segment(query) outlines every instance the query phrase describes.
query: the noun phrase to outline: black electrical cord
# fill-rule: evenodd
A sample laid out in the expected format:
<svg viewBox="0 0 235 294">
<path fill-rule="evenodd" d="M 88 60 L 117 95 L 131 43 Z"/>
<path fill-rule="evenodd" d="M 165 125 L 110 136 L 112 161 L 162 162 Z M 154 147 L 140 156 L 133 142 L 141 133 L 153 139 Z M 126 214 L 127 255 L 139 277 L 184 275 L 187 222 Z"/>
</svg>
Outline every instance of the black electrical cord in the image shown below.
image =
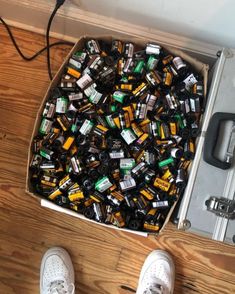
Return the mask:
<svg viewBox="0 0 235 294">
<path fill-rule="evenodd" d="M 46 36 L 47 54 L 47 60 L 48 72 L 50 80 L 52 80 L 53 76 L 52 75 L 51 69 L 50 56 L 50 30 L 53 19 L 55 16 L 59 8 L 64 4 L 65 0 L 56 0 L 56 4 L 53 11 L 50 16 L 47 27 Z"/>
<path fill-rule="evenodd" d="M 50 56 L 50 30 L 53 19 L 61 5 L 59 3 L 58 5 L 58 0 L 51 15 L 50 16 L 47 27 L 46 36 L 47 53 L 47 60 L 48 72 L 50 80 L 52 80 L 53 76 L 52 75 L 51 69 Z"/>
<path fill-rule="evenodd" d="M 18 53 L 22 58 L 23 60 L 27 61 L 31 61 L 38 57 L 41 54 L 46 50 L 47 50 L 47 57 L 48 73 L 51 80 L 52 78 L 50 62 L 50 48 L 56 46 L 60 45 L 64 45 L 73 46 L 73 43 L 72 43 L 65 41 L 61 41 L 55 42 L 51 44 L 49 43 L 49 39 L 50 27 L 53 19 L 57 11 L 65 1 L 66 0 L 57 0 L 56 6 L 55 7 L 48 22 L 47 31 L 47 45 L 41 49 L 33 55 L 29 57 L 24 54 L 21 50 L 16 42 L 15 38 L 8 24 L 0 17 L 0 22 L 3 24 L 7 31 L 14 46 Z M 49 63 L 48 61 L 49 59 Z"/>
</svg>

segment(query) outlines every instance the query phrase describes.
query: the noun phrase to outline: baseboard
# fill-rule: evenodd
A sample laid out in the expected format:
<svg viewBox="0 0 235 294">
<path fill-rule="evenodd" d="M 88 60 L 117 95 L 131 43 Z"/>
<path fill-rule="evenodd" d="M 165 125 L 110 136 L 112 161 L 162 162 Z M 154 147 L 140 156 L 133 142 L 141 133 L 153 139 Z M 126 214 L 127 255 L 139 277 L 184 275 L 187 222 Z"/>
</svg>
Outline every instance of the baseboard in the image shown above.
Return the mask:
<svg viewBox="0 0 235 294">
<path fill-rule="evenodd" d="M 111 35 L 117 37 L 126 37 L 129 35 L 139 38 L 143 38 L 163 44 L 185 49 L 198 54 L 206 55 L 211 57 L 215 57 L 217 51 L 221 49 L 221 47 L 206 43 L 197 41 L 191 39 L 141 26 L 131 24 L 79 9 L 78 7 L 71 4 L 72 5 L 64 5 L 59 11 L 53 23 L 51 36 L 71 41 L 76 41 L 80 36 L 87 35 L 99 36 L 104 35 Z M 47 21 L 55 1 L 40 0 L 42 1 L 28 0 L 21 1 L 15 0 L 1 0 L 0 7 L 1 16 L 11 25 L 25 29 L 43 34 L 45 33 Z"/>
</svg>

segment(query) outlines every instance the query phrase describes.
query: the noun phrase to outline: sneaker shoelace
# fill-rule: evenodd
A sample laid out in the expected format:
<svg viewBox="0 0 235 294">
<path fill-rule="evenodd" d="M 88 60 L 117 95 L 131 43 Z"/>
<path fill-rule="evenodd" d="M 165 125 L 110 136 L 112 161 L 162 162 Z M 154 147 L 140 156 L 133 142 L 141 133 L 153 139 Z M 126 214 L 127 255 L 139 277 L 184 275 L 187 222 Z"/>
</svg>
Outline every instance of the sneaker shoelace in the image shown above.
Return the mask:
<svg viewBox="0 0 235 294">
<path fill-rule="evenodd" d="M 164 290 L 163 286 L 159 284 L 154 284 L 152 285 L 147 289 L 142 293 L 144 294 L 166 294 L 166 292 Z"/>
<path fill-rule="evenodd" d="M 165 286 L 160 279 L 156 279 L 156 277 L 149 277 L 149 278 L 145 287 L 143 294 L 169 294 L 169 291 Z"/>
<path fill-rule="evenodd" d="M 65 288 L 64 281 L 62 280 L 56 280 L 58 281 L 53 281 L 50 285 L 48 290 L 48 294 L 74 294 L 74 290 L 75 288 L 73 284 L 71 284 L 71 290 L 69 290 Z"/>
</svg>

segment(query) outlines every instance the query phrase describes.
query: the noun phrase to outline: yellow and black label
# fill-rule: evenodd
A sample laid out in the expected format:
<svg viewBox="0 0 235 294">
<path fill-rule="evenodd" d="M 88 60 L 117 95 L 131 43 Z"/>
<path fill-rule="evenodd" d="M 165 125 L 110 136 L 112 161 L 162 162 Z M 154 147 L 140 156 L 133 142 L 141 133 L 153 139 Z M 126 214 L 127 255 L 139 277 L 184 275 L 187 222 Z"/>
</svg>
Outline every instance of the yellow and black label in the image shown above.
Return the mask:
<svg viewBox="0 0 235 294">
<path fill-rule="evenodd" d="M 51 200 L 55 200 L 57 197 L 58 196 L 62 194 L 62 192 L 58 189 L 57 189 L 51 193 L 48 198 Z"/>
<path fill-rule="evenodd" d="M 177 124 L 174 122 L 170 122 L 169 127 L 170 125 L 170 129 L 171 135 L 176 135 L 177 133 Z"/>
<path fill-rule="evenodd" d="M 102 141 L 101 142 L 100 149 L 105 150 L 103 149 L 107 149 L 107 141 L 105 137 L 106 136 L 101 136 Z"/>
<path fill-rule="evenodd" d="M 78 209 L 78 205 L 73 203 L 73 204 L 70 205 L 70 208 L 75 211 L 78 211 L 79 207 Z"/>
<path fill-rule="evenodd" d="M 99 202 L 97 203 L 101 202 L 99 198 L 95 195 L 92 194 L 91 193 L 90 198 L 96 202 Z"/>
<path fill-rule="evenodd" d="M 62 147 L 64 148 L 62 149 L 69 150 L 71 146 L 74 141 L 75 138 L 72 136 L 71 136 L 67 138 Z"/>
<path fill-rule="evenodd" d="M 142 145 L 140 144 L 142 144 L 148 139 L 149 135 L 146 133 L 145 133 L 137 140 L 138 144 Z"/>
<path fill-rule="evenodd" d="M 132 106 L 127 106 L 122 108 L 123 110 L 128 112 L 129 116 L 129 120 L 132 121 L 134 120 L 134 115 Z"/>
<path fill-rule="evenodd" d="M 173 60 L 173 56 L 172 55 L 168 55 L 162 59 L 162 63 L 165 65 L 169 63 Z"/>
<path fill-rule="evenodd" d="M 180 166 L 179 167 L 185 170 L 189 169 L 188 168 L 191 163 L 191 161 L 189 160 L 182 160 L 184 161 L 180 162 Z"/>
<path fill-rule="evenodd" d="M 193 94 L 197 94 L 197 83 L 192 86 L 192 90 Z"/>
<path fill-rule="evenodd" d="M 69 126 L 67 122 L 62 119 L 63 118 L 59 116 L 58 118 L 57 116 L 57 120 L 61 127 L 62 127 L 63 131 L 67 131 L 68 130 L 68 126 Z"/>
<path fill-rule="evenodd" d="M 108 132 L 108 128 L 107 128 L 102 125 L 97 125 L 96 128 L 97 129 L 103 134 L 106 134 Z"/>
<path fill-rule="evenodd" d="M 157 208 L 154 208 L 150 209 L 150 210 L 147 215 L 149 216 L 153 216 L 152 217 L 156 215 L 157 211 Z"/>
<path fill-rule="evenodd" d="M 100 108 L 96 110 L 97 112 L 97 114 L 102 115 L 104 114 L 104 112 L 102 108 Z"/>
<path fill-rule="evenodd" d="M 126 110 L 124 113 L 124 118 L 126 126 L 124 127 L 129 128 L 130 126 L 130 121 L 129 114 Z"/>
<path fill-rule="evenodd" d="M 149 119 L 146 119 L 142 121 L 139 125 L 141 127 L 143 127 L 151 122 Z"/>
<path fill-rule="evenodd" d="M 170 189 L 168 193 L 169 196 L 176 196 L 178 194 L 176 185 L 174 184 L 173 184 Z"/>
<path fill-rule="evenodd" d="M 140 193 L 144 196 L 149 200 L 151 200 L 155 197 L 154 196 L 151 192 L 146 189 L 142 189 L 141 188 Z"/>
<path fill-rule="evenodd" d="M 172 177 L 172 174 L 170 170 L 168 168 L 163 175 L 162 178 L 164 180 L 166 180 Z"/>
<path fill-rule="evenodd" d="M 45 180 L 41 180 L 41 184 L 45 185 L 46 186 L 52 187 L 56 187 L 56 183 L 54 182 L 49 181 Z"/>
<path fill-rule="evenodd" d="M 71 202 L 77 201 L 83 199 L 84 199 L 84 195 L 82 191 L 81 190 L 77 192 L 69 195 L 68 197 Z"/>
<path fill-rule="evenodd" d="M 87 104 L 81 107 L 80 107 L 78 111 L 80 112 L 84 112 L 87 111 L 93 107 L 94 106 L 90 103 L 87 103 Z"/>
<path fill-rule="evenodd" d="M 136 95 L 142 91 L 140 90 L 142 90 L 147 87 L 147 84 L 144 82 L 142 82 L 136 89 L 132 91 L 133 95 Z"/>
<path fill-rule="evenodd" d="M 67 175 L 62 179 L 60 180 L 59 185 L 60 186 L 64 184 L 64 183 L 70 179 L 70 178 L 69 174 Z"/>
<path fill-rule="evenodd" d="M 70 147 L 70 152 L 71 156 L 75 155 L 78 151 L 78 147 L 76 145 L 72 145 L 71 149 Z"/>
<path fill-rule="evenodd" d="M 158 232 L 160 228 L 159 225 L 155 224 L 153 224 L 145 222 L 143 226 L 145 230 L 149 231 Z"/>
<path fill-rule="evenodd" d="M 80 187 L 78 183 L 74 183 L 70 188 L 69 191 L 74 190 L 72 189 L 76 189 Z"/>
<path fill-rule="evenodd" d="M 132 91 L 132 86 L 133 88 L 132 84 L 121 84 L 120 87 L 121 90 Z"/>
<path fill-rule="evenodd" d="M 136 110 L 137 107 L 137 103 L 133 103 L 131 104 L 134 110 Z"/>
<path fill-rule="evenodd" d="M 170 86 L 172 83 L 172 79 L 173 77 L 171 73 L 167 72 L 164 74 L 164 83 L 166 86 Z"/>
<path fill-rule="evenodd" d="M 122 54 L 123 46 L 122 42 L 120 40 L 116 40 L 112 42 L 114 42 L 114 49 L 115 49 L 120 53 L 118 54 Z"/>
<path fill-rule="evenodd" d="M 162 140 L 167 139 L 165 138 L 169 137 L 169 135 L 168 130 L 169 132 L 168 126 L 164 123 L 163 122 L 160 126 L 160 136 Z"/>
<path fill-rule="evenodd" d="M 124 59 L 122 58 L 120 59 L 119 60 L 117 64 L 117 71 L 119 75 L 122 75 L 122 71 L 124 67 Z"/>
<path fill-rule="evenodd" d="M 193 141 L 191 140 L 189 140 L 189 147 L 190 153 L 191 151 L 194 155 L 195 151 L 195 145 Z"/>
<path fill-rule="evenodd" d="M 111 192 L 111 195 L 119 201 L 120 201 L 120 202 L 124 200 L 124 196 L 119 192 L 118 191 L 115 191 Z"/>
<path fill-rule="evenodd" d="M 163 191 L 167 192 L 169 189 L 171 185 L 172 184 L 167 181 L 157 177 L 155 180 L 154 185 L 156 187 L 162 190 Z"/>
<path fill-rule="evenodd" d="M 53 131 L 54 133 L 59 134 L 60 133 L 60 129 L 55 127 L 54 126 Z"/>
<path fill-rule="evenodd" d="M 70 67 L 69 66 L 67 72 L 70 76 L 71 75 L 76 78 L 78 78 L 76 79 L 80 78 L 81 74 L 80 72 Z"/>
<path fill-rule="evenodd" d="M 169 140 L 158 140 L 157 138 L 156 143 L 156 144 L 161 146 L 168 145 L 169 144 Z"/>
<path fill-rule="evenodd" d="M 142 150 L 142 151 L 135 156 L 134 156 L 136 160 L 137 163 L 141 162 L 144 158 L 145 156 L 145 150 Z"/>
<path fill-rule="evenodd" d="M 125 226 L 125 222 L 120 212 L 115 212 L 113 215 L 115 220 L 116 220 L 119 227 L 124 227 Z"/>
<path fill-rule="evenodd" d="M 131 124 L 132 130 L 134 131 L 135 135 L 137 135 L 139 138 L 143 133 L 143 132 L 135 122 Z"/>
<path fill-rule="evenodd" d="M 157 72 L 151 71 L 151 73 L 156 83 L 159 84 L 163 81 L 162 80 L 160 76 Z"/>
<path fill-rule="evenodd" d="M 118 116 L 117 116 L 113 118 L 113 120 L 116 126 L 120 129 L 121 128 L 120 124 L 120 120 Z"/>
<path fill-rule="evenodd" d="M 85 207 L 89 207 L 90 206 L 95 202 L 94 199 L 90 198 L 88 199 L 83 203 Z"/>
</svg>

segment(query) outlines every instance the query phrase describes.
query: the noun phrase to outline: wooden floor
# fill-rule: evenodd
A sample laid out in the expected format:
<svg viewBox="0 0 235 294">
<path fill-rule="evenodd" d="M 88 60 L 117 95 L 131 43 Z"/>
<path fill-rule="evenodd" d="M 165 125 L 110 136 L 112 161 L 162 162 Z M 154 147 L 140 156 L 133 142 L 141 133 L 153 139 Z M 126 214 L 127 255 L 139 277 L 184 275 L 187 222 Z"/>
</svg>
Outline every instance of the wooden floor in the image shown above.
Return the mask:
<svg viewBox="0 0 235 294">
<path fill-rule="evenodd" d="M 134 292 L 124 288 L 136 289 L 140 269 L 147 255 L 154 249 L 165 249 L 173 256 L 176 266 L 176 284 L 174 293 L 185 294 L 203 293 L 201 294 L 235 293 L 235 247 L 216 242 L 187 233 L 177 231 L 173 225 L 168 225 L 163 234 L 156 238 L 152 237 L 146 238 L 127 233 L 105 228 L 40 207 L 39 203 L 25 194 L 25 183 L 28 146 L 37 110 L 49 83 L 47 72 L 45 55 L 30 63 L 22 61 L 14 49 L 4 28 L 0 25 L 0 172 L 0 294 L 16 293 L 20 294 L 39 293 L 39 275 L 40 263 L 43 253 L 52 246 L 61 246 L 67 249 L 71 255 L 75 268 L 77 293 L 88 294 L 126 294 Z M 31 54 L 44 44 L 44 37 L 18 29 L 13 29 L 19 43 L 27 54 Z M 56 70 L 68 52 L 68 48 L 53 50 L 53 69 Z"/>
</svg>

